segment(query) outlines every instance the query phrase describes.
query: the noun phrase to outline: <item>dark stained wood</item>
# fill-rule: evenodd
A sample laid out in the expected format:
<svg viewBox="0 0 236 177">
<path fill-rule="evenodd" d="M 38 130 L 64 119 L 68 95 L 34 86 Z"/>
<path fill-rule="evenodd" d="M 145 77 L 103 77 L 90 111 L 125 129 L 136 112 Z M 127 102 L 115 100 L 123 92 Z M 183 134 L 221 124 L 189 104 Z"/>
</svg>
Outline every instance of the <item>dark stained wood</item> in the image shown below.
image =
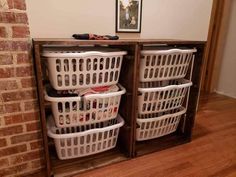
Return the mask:
<svg viewBox="0 0 236 177">
<path fill-rule="evenodd" d="M 202 94 L 200 100 L 200 104 L 193 132 L 192 141 L 188 143 L 177 146 L 126 161 L 116 164 L 83 173 L 74 177 L 90 177 L 94 176 L 99 177 L 142 177 L 146 176 L 153 177 L 159 176 L 182 177 L 204 177 L 208 176 L 215 177 L 217 176 L 222 177 L 232 177 L 236 176 L 236 121 L 235 117 L 236 113 L 236 99 L 231 98 L 216 94 Z"/>
<path fill-rule="evenodd" d="M 122 98 L 120 105 L 120 107 L 119 112 L 124 119 L 125 121 L 125 126 L 121 128 L 119 141 L 123 148 L 125 153 L 128 157 L 132 157 L 133 149 L 133 122 L 135 118 L 133 115 L 134 110 L 134 106 L 135 92 L 134 90 L 136 82 L 135 83 L 136 74 L 135 76 L 137 59 L 135 56 L 135 46 L 137 45 L 130 45 L 126 46 L 119 46 L 117 47 L 128 52 L 128 55 L 124 57 L 122 65 L 120 77 L 119 82 L 122 85 L 126 88 L 126 93 Z"/>
<path fill-rule="evenodd" d="M 85 171 L 94 169 L 105 166 L 123 161 L 129 159 L 117 148 L 113 149 L 105 152 L 89 156 L 75 159 L 63 160 L 59 160 L 54 152 L 51 151 L 51 156 L 53 167 L 54 177 L 60 176 L 61 177 L 67 176 L 72 176 L 76 174 L 81 173 Z"/>
<path fill-rule="evenodd" d="M 141 45 L 136 45 L 135 48 L 135 58 L 136 58 L 134 74 L 134 81 L 135 83 L 133 89 L 133 93 L 135 96 L 132 101 L 133 103 L 133 110 L 132 114 L 133 120 L 132 124 L 133 138 L 132 136 L 133 144 L 133 152 L 132 156 L 135 157 L 136 155 L 136 149 L 135 145 L 136 139 L 136 121 L 138 114 L 138 94 L 139 78 L 139 73 L 140 61 L 141 53 L 140 55 L 141 49 Z"/>
<path fill-rule="evenodd" d="M 180 130 L 182 126 L 182 119 L 180 123 L 178 128 L 177 133 L 167 136 L 160 138 L 154 139 L 149 142 L 148 141 L 142 142 L 136 142 L 134 146 L 134 154 L 138 156 L 156 151 L 162 150 L 170 147 L 188 142 L 191 140 L 192 132 L 192 131 L 194 124 L 196 112 L 198 101 L 200 89 L 200 81 L 202 69 L 203 56 L 204 50 L 204 44 L 176 44 L 172 45 L 167 45 L 175 48 L 182 47 L 196 48 L 197 52 L 195 55 L 195 61 L 193 67 L 192 81 L 193 85 L 190 89 L 189 100 L 186 115 L 186 119 L 184 129 L 184 133 Z M 134 127 L 137 124 L 135 123 Z M 188 78 L 188 76 L 185 77 Z"/>
<path fill-rule="evenodd" d="M 134 45 L 128 47 L 128 48 L 124 46 L 119 46 L 119 47 L 128 52 L 128 58 L 126 57 L 124 58 L 122 66 L 120 78 L 119 83 L 121 83 L 127 90 L 127 92 L 125 96 L 123 96 L 120 106 L 120 113 L 125 119 L 127 126 L 127 127 L 122 128 L 120 133 L 122 145 L 124 147 L 128 147 L 129 149 L 127 153 L 129 154 L 129 157 L 134 157 L 135 139 L 136 122 L 137 114 L 137 106 L 138 96 L 137 98 L 138 91 L 138 87 L 139 79 L 138 81 L 139 71 L 140 45 L 136 44 Z"/>
<path fill-rule="evenodd" d="M 189 100 L 186 115 L 186 123 L 184 131 L 184 135 L 190 140 L 192 136 L 192 131 L 194 124 L 195 118 L 198 102 L 199 97 L 200 93 L 200 85 L 202 69 L 203 58 L 204 50 L 205 45 L 199 45 L 195 46 L 198 52 L 195 54 L 194 67 L 193 65 L 192 81 L 193 85 L 190 88 Z M 194 47 L 193 45 L 192 47 Z"/>
<path fill-rule="evenodd" d="M 196 41 L 172 39 L 128 39 L 110 40 L 76 40 L 72 38 L 34 38 L 33 40 L 35 44 L 39 44 L 43 45 L 47 44 L 48 45 L 98 45 L 120 45 L 137 44 L 135 43 L 142 44 L 203 44 L 206 42 L 204 41 Z"/>
<path fill-rule="evenodd" d="M 189 40 L 173 39 L 139 39 L 138 42 L 140 44 L 161 44 L 176 45 L 180 44 L 187 45 L 189 44 L 192 45 L 205 44 L 206 41 L 193 41 Z"/>
<path fill-rule="evenodd" d="M 156 139 L 144 141 L 136 142 L 136 156 L 141 156 L 143 155 L 152 153 L 158 151 L 164 150 L 172 147 L 175 146 L 189 142 L 189 141 L 186 137 L 178 135 L 177 133 L 172 133 L 172 134 L 161 137 Z"/>
<path fill-rule="evenodd" d="M 125 160 L 129 157 L 135 157 L 136 155 L 140 155 L 172 147 L 189 141 L 191 137 L 199 91 L 199 83 L 203 51 L 205 42 L 203 41 L 192 41 L 170 40 L 129 39 L 113 41 L 109 40 L 105 41 L 93 40 L 95 41 L 82 41 L 71 39 L 34 39 L 36 62 L 37 79 L 39 96 L 39 102 L 40 106 L 42 127 L 44 135 L 43 137 L 45 142 L 45 153 L 47 168 L 47 174 L 49 177 L 51 173 L 58 174 L 68 174 L 73 172 L 73 174 L 92 169 L 120 161 Z M 40 50 L 43 45 L 106 45 L 106 46 L 119 48 L 128 51 L 128 55 L 124 58 L 119 82 L 126 88 L 127 92 L 122 98 L 119 112 L 125 120 L 125 124 L 120 131 L 117 148 L 108 152 L 87 157 L 63 161 L 59 160 L 51 153 L 55 151 L 50 151 L 50 156 L 48 153 L 48 141 L 46 133 L 46 119 L 45 110 L 48 110 L 49 105 L 44 102 L 42 89 L 44 88 L 43 83 L 41 63 Z M 154 140 L 144 142 L 136 143 L 135 139 L 136 129 L 137 108 L 138 97 L 139 73 L 140 51 L 144 45 L 154 45 L 163 44 L 174 47 L 196 47 L 198 50 L 196 60 L 199 60 L 194 64 L 193 86 L 190 93 L 191 97 L 189 103 L 190 108 L 187 113 L 188 121 L 187 121 L 184 134 L 175 134 Z M 51 157 L 52 163 L 52 170 L 50 167 L 50 161 L 49 157 Z M 53 143 L 50 143 L 50 147 L 53 147 Z"/>
<path fill-rule="evenodd" d="M 46 165 L 46 174 L 47 176 L 51 176 L 51 168 L 49 152 L 48 147 L 47 131 L 46 120 L 45 108 L 44 101 L 44 97 L 43 90 L 44 88 L 42 80 L 42 72 L 41 63 L 40 52 L 41 50 L 40 45 L 36 45 L 38 44 L 34 45 L 34 53 L 35 65 L 37 84 L 37 91 L 39 103 L 40 112 L 40 116 L 43 138 L 44 149 Z"/>
</svg>

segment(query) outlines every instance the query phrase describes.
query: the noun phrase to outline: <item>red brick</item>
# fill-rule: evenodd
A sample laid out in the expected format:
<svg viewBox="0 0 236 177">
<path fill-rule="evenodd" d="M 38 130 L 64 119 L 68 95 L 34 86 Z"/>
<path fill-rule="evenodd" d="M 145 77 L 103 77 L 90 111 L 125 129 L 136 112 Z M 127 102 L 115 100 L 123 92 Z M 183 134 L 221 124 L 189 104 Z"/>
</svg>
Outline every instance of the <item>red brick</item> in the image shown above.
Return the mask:
<svg viewBox="0 0 236 177">
<path fill-rule="evenodd" d="M 25 38 L 29 37 L 29 28 L 26 26 L 13 26 L 12 29 L 12 37 L 15 38 Z"/>
<path fill-rule="evenodd" d="M 34 142 L 31 142 L 30 144 L 31 150 L 39 149 L 43 148 L 43 141 L 42 140 L 38 140 Z"/>
<path fill-rule="evenodd" d="M 0 12 L 0 22 L 3 23 L 15 23 L 15 14 L 12 12 Z"/>
<path fill-rule="evenodd" d="M 33 77 L 29 78 L 22 78 L 21 80 L 21 84 L 22 88 L 31 88 L 36 86 L 36 83 L 35 78 L 31 78 Z"/>
<path fill-rule="evenodd" d="M 6 125 L 15 124 L 24 122 L 24 120 L 22 114 L 15 114 L 17 115 L 5 116 L 4 115 L 4 120 Z"/>
<path fill-rule="evenodd" d="M 29 113 L 23 113 L 22 115 L 22 113 L 14 115 L 6 116 L 4 116 L 4 120 L 6 125 L 8 125 L 20 123 L 25 123 L 31 121 L 36 121 L 40 120 L 39 113 L 37 112 L 31 112 Z"/>
<path fill-rule="evenodd" d="M 38 159 L 42 156 L 43 156 L 42 150 L 38 150 L 38 151 L 29 152 L 24 154 L 14 156 L 10 158 L 10 164 L 12 165 L 16 165 L 24 162 L 31 161 L 37 159 Z"/>
<path fill-rule="evenodd" d="M 28 40 L 30 33 L 29 33 L 27 13 L 25 12 L 26 8 L 25 0 L 0 0 L 0 4 L 2 10 L 0 10 L 0 38 L 4 39 L 0 41 L 0 97 L 0 101 L 4 101 L 4 103 L 0 105 L 1 122 L 0 135 L 0 176 L 15 176 L 22 175 L 28 172 L 33 172 L 32 167 L 40 166 L 38 159 L 41 157 L 40 152 L 27 152 L 27 148 L 25 141 L 31 139 L 35 140 L 41 137 L 41 133 L 35 134 L 26 134 L 25 130 L 32 131 L 36 130 L 38 123 L 28 122 L 26 121 L 39 120 L 39 115 L 37 118 L 38 113 L 31 113 L 32 117 L 29 117 L 30 113 L 26 114 L 20 112 L 25 110 L 26 106 L 29 110 L 33 110 L 37 104 L 35 100 L 37 95 L 36 94 L 35 88 L 26 90 L 20 89 L 23 84 L 25 88 L 29 88 L 30 81 L 26 82 L 20 80 L 25 77 L 32 76 L 33 72 L 32 66 L 21 66 L 18 64 L 32 64 L 32 59 L 25 53 L 30 51 L 30 44 Z M 8 140 L 5 136 L 16 143 L 21 142 L 18 146 L 7 146 Z M 1 5 L 6 2 L 8 3 L 3 7 Z M 23 77 L 16 80 L 15 77 Z M 11 104 L 10 101 L 17 101 Z M 14 92 L 17 88 L 18 93 Z M 11 66 L 3 66 L 5 65 L 13 65 Z M 33 165 L 33 161 L 37 161 Z M 31 84 L 36 82 L 32 81 Z M 8 33 L 9 29 L 11 33 Z M 6 78 L 12 78 L 10 79 L 4 79 Z M 13 115 L 11 116 L 5 116 L 7 115 Z M 24 131 L 24 137 L 22 136 Z"/>
<path fill-rule="evenodd" d="M 0 168 L 8 167 L 9 166 L 9 162 L 7 158 L 5 159 L 0 159 Z M 1 170 L 0 169 L 0 171 L 1 171 Z"/>
<path fill-rule="evenodd" d="M 5 12 L 0 12 L 0 22 L 3 23 L 7 23 L 14 24 L 12 23 L 21 24 L 28 24 L 28 20 L 27 15 L 25 12 L 23 13 L 6 12 Z"/>
<path fill-rule="evenodd" d="M 4 104 L 5 109 L 5 113 L 11 113 L 20 112 L 21 110 L 21 108 L 20 103 L 12 103 L 10 104 Z"/>
<path fill-rule="evenodd" d="M 9 41 L 0 41 L 0 51 L 10 51 L 11 49 L 11 42 Z M 0 19 L 0 21 L 1 21 L 1 20 Z"/>
<path fill-rule="evenodd" d="M 30 45 L 28 41 L 0 41 L 0 51 L 29 51 L 30 47 Z"/>
<path fill-rule="evenodd" d="M 8 5 L 9 9 L 15 9 L 22 10 L 26 10 L 26 5 L 24 0 L 8 0 Z"/>
<path fill-rule="evenodd" d="M 32 163 L 32 168 L 35 170 L 31 170 L 31 172 L 26 173 L 18 175 L 17 177 L 45 177 L 45 170 L 42 170 L 42 167 L 43 169 L 45 165 L 45 161 L 42 161 L 42 166 L 40 166 L 36 168 L 35 168 L 33 164 L 36 162 L 34 161 L 30 162 Z M 38 161 L 37 159 L 36 161 Z"/>
<path fill-rule="evenodd" d="M 0 54 L 0 65 L 8 65 L 13 64 L 13 59 L 12 55 L 8 54 Z"/>
<path fill-rule="evenodd" d="M 35 122 L 26 124 L 26 130 L 27 132 L 39 130 L 41 129 L 41 126 L 39 121 Z"/>
<path fill-rule="evenodd" d="M 12 43 L 11 50 L 14 51 L 29 51 L 30 46 L 28 42 L 29 41 L 12 41 Z"/>
<path fill-rule="evenodd" d="M 36 101 L 27 101 L 29 102 L 25 102 L 24 105 L 24 110 L 27 111 L 34 110 L 38 110 L 39 108 L 38 102 Z"/>
<path fill-rule="evenodd" d="M 16 80 L 3 80 L 1 81 L 0 82 L 0 90 L 13 90 L 18 88 L 18 86 Z"/>
<path fill-rule="evenodd" d="M 15 13 L 15 23 L 26 24 L 28 24 L 28 18 L 26 13 Z"/>
<path fill-rule="evenodd" d="M 6 38 L 8 36 L 7 33 L 6 28 L 4 27 L 0 27 L 0 37 L 2 38 Z"/>
<path fill-rule="evenodd" d="M 45 167 L 45 160 L 43 159 L 38 159 L 40 160 L 32 161 L 32 168 L 36 169 Z"/>
<path fill-rule="evenodd" d="M 40 139 L 42 135 L 41 134 L 40 132 L 36 132 L 36 133 L 23 134 L 14 136 L 11 137 L 11 143 L 14 144 L 25 142 L 32 141 L 38 139 Z"/>
<path fill-rule="evenodd" d="M 9 9 L 13 9 L 13 0 L 3 0 L 7 2 L 8 8 Z"/>
<path fill-rule="evenodd" d="M 7 143 L 6 139 L 1 138 L 0 141 L 0 147 L 3 147 L 7 145 Z"/>
<path fill-rule="evenodd" d="M 32 90 L 23 91 L 20 93 L 21 95 L 22 100 L 35 99 L 37 98 L 36 90 L 34 89 Z"/>
<path fill-rule="evenodd" d="M 23 128 L 22 125 L 16 125 L 18 126 L 14 126 L 8 127 L 0 128 L 0 137 L 2 136 L 6 136 L 22 133 L 23 132 Z"/>
<path fill-rule="evenodd" d="M 21 53 L 17 54 L 17 64 L 21 64 L 32 63 L 32 59 L 29 57 L 28 53 Z"/>
<path fill-rule="evenodd" d="M 36 120 L 40 120 L 40 116 L 38 111 L 36 112 L 24 113 L 23 116 L 24 121 L 31 121 Z"/>
<path fill-rule="evenodd" d="M 20 91 L 22 92 L 17 91 L 11 92 L 2 93 L 2 97 L 4 102 L 17 101 L 21 100 L 36 99 L 36 91 L 34 90 L 27 90 L 25 91 Z"/>
<path fill-rule="evenodd" d="M 19 91 L 16 91 L 12 92 L 2 93 L 2 97 L 4 102 L 17 101 L 21 100 L 22 96 L 21 98 L 21 95 Z"/>
<path fill-rule="evenodd" d="M 7 67 L 5 68 L 0 68 L 0 78 L 7 78 L 14 77 L 14 68 Z"/>
<path fill-rule="evenodd" d="M 16 76 L 19 77 L 23 77 L 32 76 L 33 74 L 33 70 L 32 66 L 24 66 L 20 67 L 17 67 L 16 70 Z"/>
<path fill-rule="evenodd" d="M 0 114 L 3 114 L 4 112 L 4 106 L 2 105 L 0 105 Z"/>
<path fill-rule="evenodd" d="M 28 164 L 26 163 L 24 164 L 23 164 L 16 166 L 11 167 L 3 169 L 0 171 L 0 175 L 1 177 L 3 176 L 7 176 L 11 175 L 12 176 L 16 176 L 16 174 L 24 172 L 28 168 Z"/>
<path fill-rule="evenodd" d="M 27 151 L 27 147 L 26 144 L 22 144 L 24 145 L 18 145 L 10 147 L 4 148 L 5 149 L 0 149 L 0 157 L 10 156 L 8 155 L 10 155 L 19 153 Z"/>
</svg>

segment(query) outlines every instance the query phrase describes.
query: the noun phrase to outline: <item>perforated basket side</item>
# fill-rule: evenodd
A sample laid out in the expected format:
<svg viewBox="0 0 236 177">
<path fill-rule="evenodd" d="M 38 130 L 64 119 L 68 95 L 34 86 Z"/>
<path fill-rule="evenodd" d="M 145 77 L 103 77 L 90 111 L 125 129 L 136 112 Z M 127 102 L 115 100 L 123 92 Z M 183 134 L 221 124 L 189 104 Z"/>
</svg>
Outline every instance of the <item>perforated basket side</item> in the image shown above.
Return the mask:
<svg viewBox="0 0 236 177">
<path fill-rule="evenodd" d="M 149 88 L 139 88 L 140 95 L 138 97 L 138 109 L 139 117 L 141 117 L 143 113 L 144 114 L 156 113 L 171 110 L 178 108 L 182 106 L 186 96 L 187 92 L 192 84 L 192 82 L 188 80 L 184 79 L 177 79 L 179 80 L 175 80 L 175 85 L 169 85 L 161 87 Z"/>
<path fill-rule="evenodd" d="M 107 53 L 97 52 L 75 53 L 50 53 L 45 55 L 47 60 L 49 76 L 49 79 L 54 89 L 59 90 L 73 89 L 103 86 L 112 85 L 117 84 L 119 78 L 121 66 L 122 64 L 123 56 L 127 52 L 122 51 L 120 52 L 113 52 Z"/>
<path fill-rule="evenodd" d="M 176 79 L 185 77 L 186 74 L 188 70 L 189 64 L 192 58 L 193 58 L 193 53 L 197 51 L 194 49 L 183 50 L 181 49 L 172 49 L 168 50 L 145 50 L 141 51 L 142 59 L 141 57 L 140 66 L 140 81 L 143 82 L 161 81 L 165 80 Z"/>
<path fill-rule="evenodd" d="M 138 128 L 136 130 L 136 140 L 139 141 L 147 140 L 156 138 L 175 132 L 177 128 L 182 115 L 185 114 L 186 110 L 185 108 L 181 107 L 181 108 L 176 111 L 177 112 L 162 115 L 162 116 L 151 118 L 141 119 L 137 119 Z"/>
<path fill-rule="evenodd" d="M 120 90 L 116 92 L 96 94 L 92 94 L 81 97 L 49 97 L 45 92 L 45 99 L 51 102 L 52 110 L 57 127 L 68 127 L 72 126 L 90 124 L 108 120 L 116 118 L 119 108 L 121 97 L 126 91 L 125 88 L 118 84 Z"/>
<path fill-rule="evenodd" d="M 59 159 L 69 159 L 73 158 L 86 156 L 102 152 L 110 149 L 115 147 L 116 145 L 120 127 L 124 125 L 124 120 L 119 116 L 114 120 L 110 120 L 106 122 L 102 122 L 90 125 L 85 125 L 77 127 L 57 128 L 53 124 L 52 122 L 48 122 L 48 136 L 54 139 L 55 145 Z"/>
</svg>

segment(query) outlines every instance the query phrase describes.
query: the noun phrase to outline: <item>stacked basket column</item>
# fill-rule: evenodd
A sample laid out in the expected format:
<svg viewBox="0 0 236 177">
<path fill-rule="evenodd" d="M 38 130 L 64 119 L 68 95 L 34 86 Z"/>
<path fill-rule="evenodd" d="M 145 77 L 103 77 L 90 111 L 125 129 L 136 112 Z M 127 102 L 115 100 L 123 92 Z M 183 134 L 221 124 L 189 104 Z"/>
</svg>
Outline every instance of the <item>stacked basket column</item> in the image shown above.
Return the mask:
<svg viewBox="0 0 236 177">
<path fill-rule="evenodd" d="M 71 92 L 76 92 L 80 89 L 88 89 L 96 87 L 102 87 L 114 85 L 118 83 L 123 56 L 127 52 L 111 50 L 113 51 L 99 50 L 94 48 L 86 49 L 79 48 L 67 49 L 69 48 L 62 49 L 53 48 L 44 50 L 43 56 L 46 60 L 46 65 L 51 86 L 55 89 L 57 93 L 62 93 L 67 92 L 66 96 L 58 96 L 50 95 L 50 91 L 52 88 L 46 86 L 45 99 L 51 103 L 52 111 L 52 116 L 48 118 L 48 136 L 54 139 L 55 145 L 59 159 L 67 159 L 85 156 L 105 151 L 115 147 L 116 145 L 120 127 L 124 125 L 124 120 L 118 115 L 118 111 L 121 97 L 125 92 L 125 88 L 118 84 L 117 87 L 119 91 L 102 93 L 90 93 L 86 95 L 70 95 Z"/>
<path fill-rule="evenodd" d="M 190 63 L 191 63 L 194 56 L 193 53 L 197 51 L 194 49 L 169 49 L 167 50 L 160 49 L 156 50 L 145 50 L 141 51 L 142 58 L 140 64 L 140 88 L 138 89 L 140 93 L 138 101 L 139 101 L 138 116 L 137 121 L 138 127 L 136 131 L 136 140 L 139 141 L 151 139 L 163 136 L 169 134 L 173 132 L 177 129 L 179 122 L 182 116 L 186 111 L 186 107 L 183 107 L 183 104 L 186 98 L 186 96 L 192 83 L 190 80 L 183 79 L 186 75 L 188 71 Z"/>
</svg>

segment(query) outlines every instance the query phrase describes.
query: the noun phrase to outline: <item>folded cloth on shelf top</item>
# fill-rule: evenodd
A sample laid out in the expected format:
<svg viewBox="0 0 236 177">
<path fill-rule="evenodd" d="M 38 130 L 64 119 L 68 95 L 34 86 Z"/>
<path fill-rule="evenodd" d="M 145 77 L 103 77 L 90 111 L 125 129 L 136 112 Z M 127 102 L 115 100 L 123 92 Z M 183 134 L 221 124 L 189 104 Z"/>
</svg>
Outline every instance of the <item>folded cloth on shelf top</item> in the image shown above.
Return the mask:
<svg viewBox="0 0 236 177">
<path fill-rule="evenodd" d="M 72 37 L 76 38 L 74 39 L 85 40 L 118 40 L 119 38 L 119 37 L 115 35 L 116 36 L 108 35 L 100 35 L 88 33 L 84 33 L 86 34 L 73 34 Z"/>
</svg>

